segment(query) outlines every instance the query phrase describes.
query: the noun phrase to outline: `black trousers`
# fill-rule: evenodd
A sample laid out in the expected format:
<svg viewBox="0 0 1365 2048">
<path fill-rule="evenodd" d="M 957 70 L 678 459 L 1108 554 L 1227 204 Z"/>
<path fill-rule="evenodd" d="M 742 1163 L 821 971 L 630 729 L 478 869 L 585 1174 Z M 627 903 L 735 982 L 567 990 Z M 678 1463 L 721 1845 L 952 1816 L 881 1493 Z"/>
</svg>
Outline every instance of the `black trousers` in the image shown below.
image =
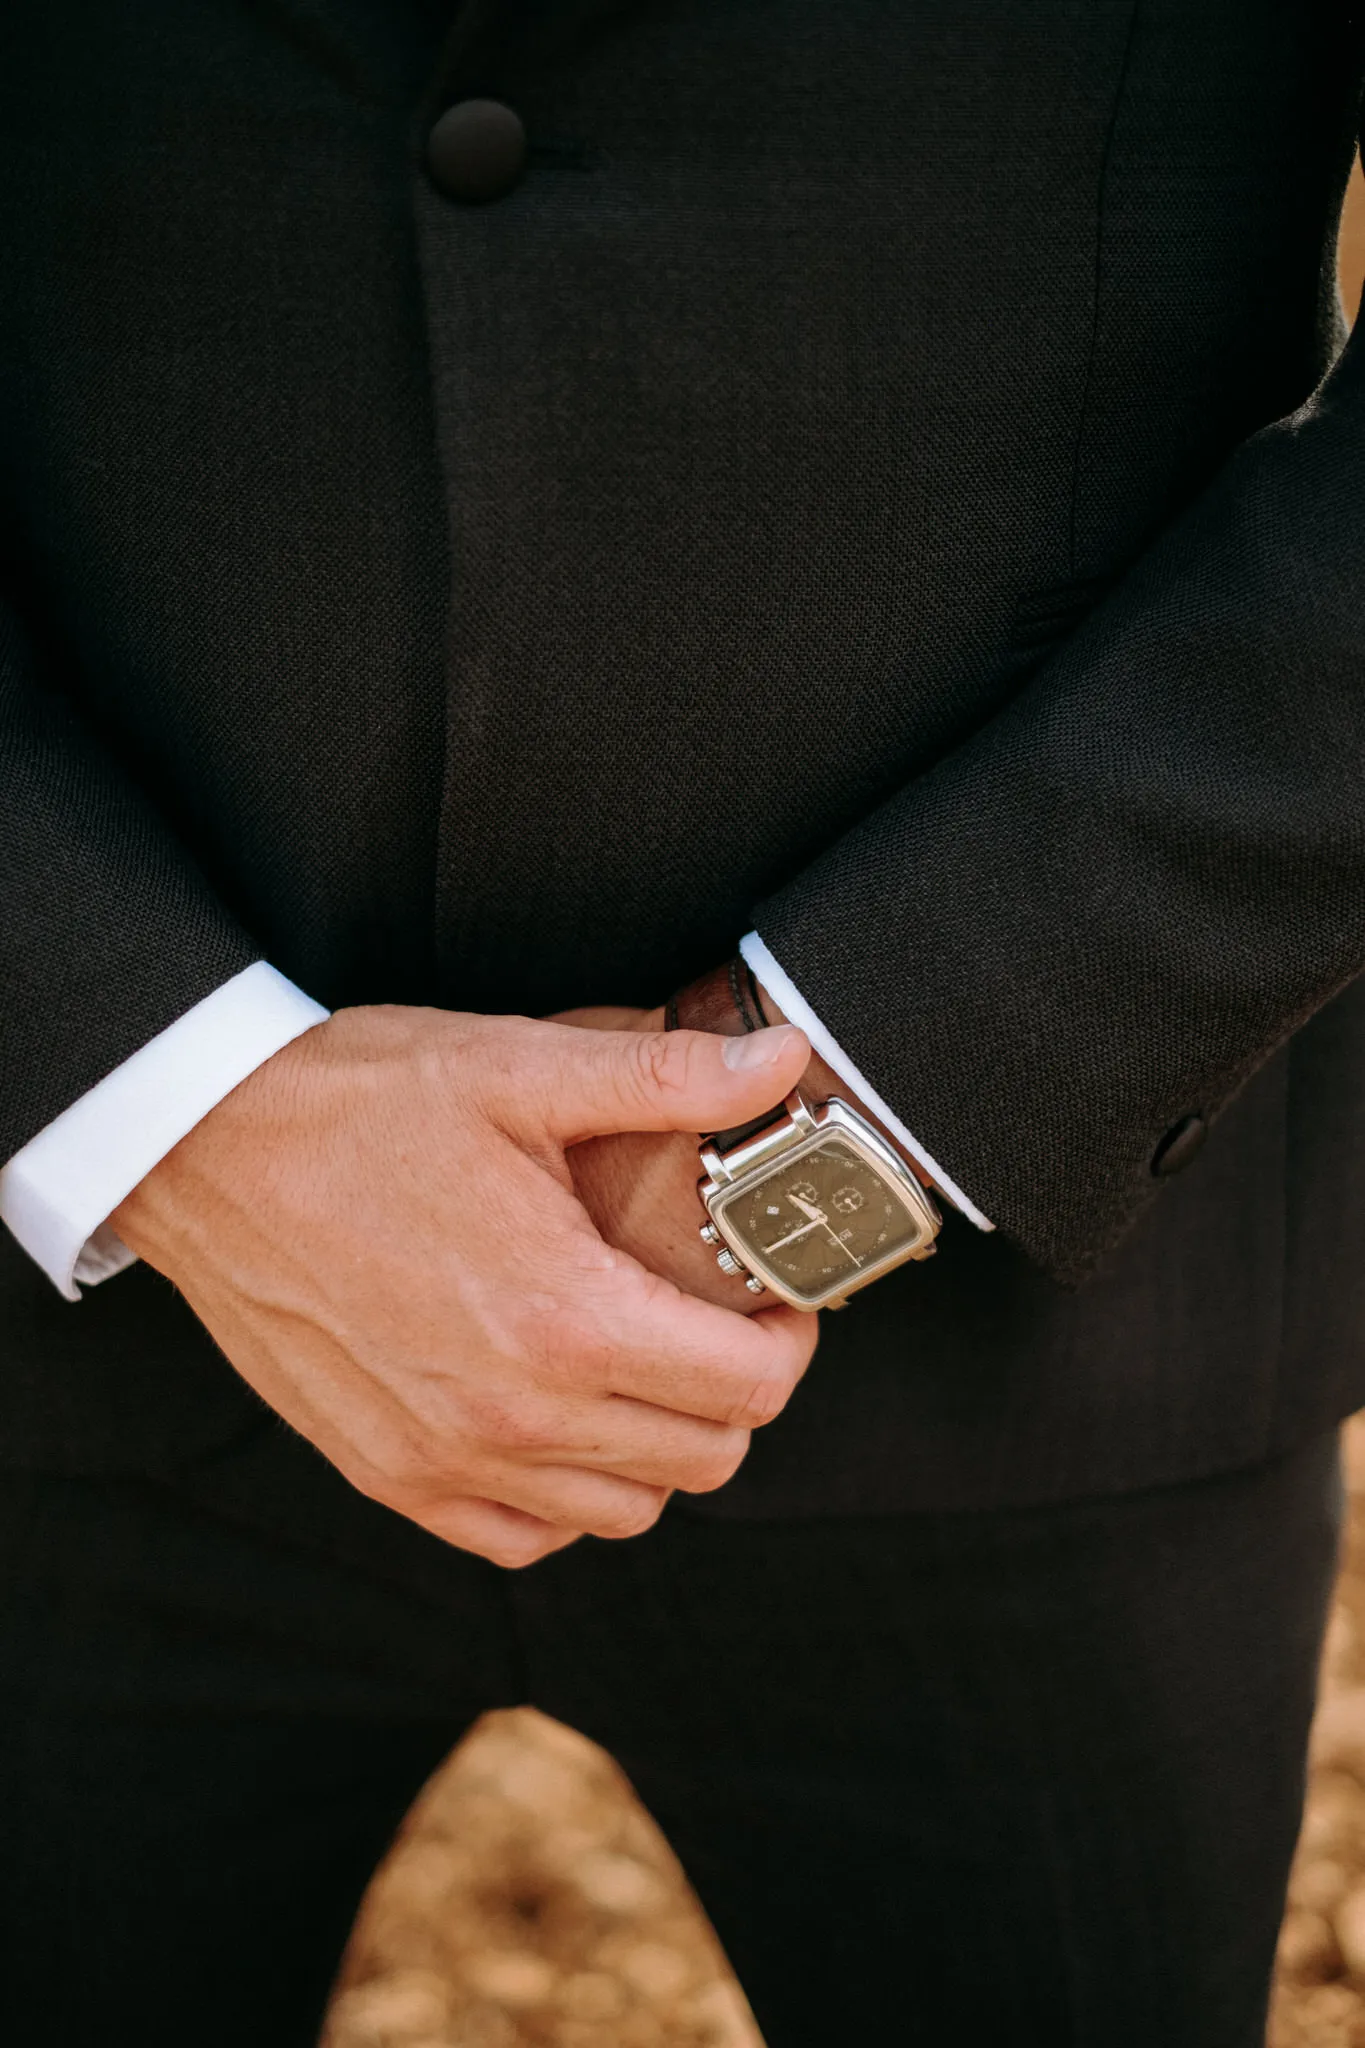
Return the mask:
<svg viewBox="0 0 1365 2048">
<path fill-rule="evenodd" d="M 306 2048 L 362 1888 L 412 1795 L 466 1726 L 489 1706 L 530 1701 L 597 1738 L 617 1755 L 679 1851 L 748 1991 L 771 2048 L 876 2040 L 1051 2048 L 1258 2048 L 1284 1885 L 1299 1815 L 1315 1665 L 1338 1541 L 1336 1440 L 1322 1437 L 1265 1468 L 1162 1491 L 1040 1510 L 775 1522 L 728 1522 L 674 1507 L 654 1533 L 628 1544 L 585 1543 L 516 1576 L 448 1550 L 351 1492 L 317 1458 L 271 1426 L 211 1464 L 172 1479 L 5 1477 L 0 1488 L 3 1876 L 0 2036 L 29 2048 L 89 2048 L 90 2042 Z"/>
</svg>

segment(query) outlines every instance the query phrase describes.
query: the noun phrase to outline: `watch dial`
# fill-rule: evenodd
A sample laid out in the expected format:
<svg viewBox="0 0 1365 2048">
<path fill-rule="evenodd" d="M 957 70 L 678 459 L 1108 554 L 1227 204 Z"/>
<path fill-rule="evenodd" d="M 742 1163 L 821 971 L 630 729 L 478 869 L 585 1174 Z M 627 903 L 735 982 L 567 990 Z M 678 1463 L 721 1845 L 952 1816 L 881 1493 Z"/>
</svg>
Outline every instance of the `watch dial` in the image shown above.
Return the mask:
<svg viewBox="0 0 1365 2048">
<path fill-rule="evenodd" d="M 838 1281 L 856 1282 L 860 1270 L 917 1243 L 922 1229 L 889 1182 L 845 1141 L 830 1138 L 724 1205 L 726 1223 L 796 1295 L 817 1298 Z"/>
</svg>

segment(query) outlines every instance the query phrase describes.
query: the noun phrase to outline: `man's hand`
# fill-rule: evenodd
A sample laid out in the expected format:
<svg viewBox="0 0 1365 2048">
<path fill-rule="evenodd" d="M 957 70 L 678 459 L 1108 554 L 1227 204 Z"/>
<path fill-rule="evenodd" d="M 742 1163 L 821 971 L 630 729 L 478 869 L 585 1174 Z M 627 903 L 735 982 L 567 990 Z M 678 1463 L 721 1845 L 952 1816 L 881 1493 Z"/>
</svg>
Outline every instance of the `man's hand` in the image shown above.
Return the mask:
<svg viewBox="0 0 1365 2048">
<path fill-rule="evenodd" d="M 525 1565 L 587 1532 L 620 1538 L 652 1525 L 672 1488 L 703 1492 L 724 1483 L 742 1461 L 752 1429 L 779 1414 L 815 1348 L 816 1320 L 779 1307 L 750 1320 L 694 1298 L 603 1241 L 574 1194 L 564 1149 L 604 1133 L 693 1131 L 741 1121 L 780 1101 L 807 1063 L 807 1040 L 790 1028 L 731 1041 L 696 1032 L 575 1030 L 557 1024 L 396 1007 L 343 1011 L 277 1053 L 225 1099 L 137 1187 L 110 1219 L 129 1247 L 172 1279 L 246 1380 L 359 1488 L 449 1541 L 505 1565 Z"/>
<path fill-rule="evenodd" d="M 698 1230 L 706 1218 L 698 1198 L 698 1133 L 731 1126 L 712 1123 L 688 1132 L 647 1133 L 636 1131 L 591 1138 L 575 1145 L 567 1156 L 575 1190 L 604 1240 L 692 1295 L 750 1317 L 773 1312 L 736 1277 L 721 1272 L 713 1249 L 702 1242 Z M 562 1013 L 555 1021 L 594 1031 L 648 1032 L 663 1029 L 664 1011 L 595 1005 Z M 799 1067 L 784 1093 L 802 1076 Z M 718 1043 L 744 1043 L 721 1038 Z"/>
<path fill-rule="evenodd" d="M 747 1315 L 768 1314 L 763 1297 L 749 1293 L 742 1278 L 726 1274 L 717 1266 L 715 1251 L 702 1242 L 698 1229 L 706 1219 L 697 1194 L 700 1170 L 697 1134 L 633 1132 L 597 1137 L 574 1146 L 568 1157 L 575 1189 L 604 1239 L 692 1294 Z M 663 1028 L 664 1011 L 603 1005 L 562 1012 L 555 1021 L 598 1031 L 653 1031 Z M 850 1092 L 823 1060 L 812 1054 L 788 1087 L 799 1081 L 810 1099 L 820 1101 L 835 1093 L 848 1096 Z M 786 1021 L 766 989 L 762 993 L 763 1014 L 775 1024 Z M 698 1127 L 707 1131 L 730 1126 L 713 1124 Z"/>
</svg>

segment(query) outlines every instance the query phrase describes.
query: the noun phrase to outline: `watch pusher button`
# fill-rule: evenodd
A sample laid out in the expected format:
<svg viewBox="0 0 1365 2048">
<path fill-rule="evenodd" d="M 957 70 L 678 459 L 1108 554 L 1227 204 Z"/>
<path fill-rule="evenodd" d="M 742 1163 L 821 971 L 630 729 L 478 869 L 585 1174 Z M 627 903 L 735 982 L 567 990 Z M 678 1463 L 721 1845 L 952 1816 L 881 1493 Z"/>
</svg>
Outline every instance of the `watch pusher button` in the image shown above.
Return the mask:
<svg viewBox="0 0 1365 2048">
<path fill-rule="evenodd" d="M 727 1247 L 720 1250 L 716 1256 L 718 1266 L 728 1274 L 740 1274 L 744 1269 L 731 1251 Z"/>
<path fill-rule="evenodd" d="M 708 1222 L 700 1226 L 699 1234 L 703 1242 L 712 1245 L 718 1245 L 722 1242 L 720 1233 L 713 1223 Z"/>
<path fill-rule="evenodd" d="M 746 1288 L 754 1294 L 762 1294 L 765 1290 L 764 1284 L 755 1276 L 751 1275 L 745 1279 Z"/>
</svg>

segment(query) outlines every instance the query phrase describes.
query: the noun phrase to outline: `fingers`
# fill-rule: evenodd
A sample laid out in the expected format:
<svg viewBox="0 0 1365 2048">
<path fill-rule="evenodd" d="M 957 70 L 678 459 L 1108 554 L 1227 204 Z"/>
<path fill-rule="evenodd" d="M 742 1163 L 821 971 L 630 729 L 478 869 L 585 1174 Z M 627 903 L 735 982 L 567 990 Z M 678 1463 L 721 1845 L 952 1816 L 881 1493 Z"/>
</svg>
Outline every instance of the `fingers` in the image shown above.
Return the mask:
<svg viewBox="0 0 1365 2048">
<path fill-rule="evenodd" d="M 657 1491 L 708 1492 L 724 1484 L 739 1467 L 749 1446 L 751 1429 L 695 1417 L 627 1397 L 599 1396 L 531 1400 L 512 1411 L 466 1412 L 464 1420 L 481 1462 L 481 1482 L 492 1496 L 554 1519 L 563 1518 L 563 1507 L 551 1511 L 539 1477 L 525 1496 L 517 1489 L 523 1477 L 570 1467 L 617 1478 Z M 412 1479 L 419 1489 L 439 1494 L 448 1490 L 436 1453 Z M 590 1514 L 587 1496 L 575 1496 L 569 1519 Z M 597 1534 L 619 1533 L 592 1520 L 579 1524 Z M 601 1496 L 608 1509 L 620 1501 L 615 1492 Z"/>
<path fill-rule="evenodd" d="M 789 1311 L 768 1311 L 752 1345 L 750 1322 L 740 1322 L 749 1364 L 740 1374 L 719 1368 L 687 1387 L 680 1376 L 654 1375 L 655 1402 L 589 1387 L 571 1366 L 556 1387 L 525 1387 L 513 1401 L 488 1389 L 466 1390 L 453 1417 L 431 1414 L 419 1431 L 410 1427 L 351 1463 L 351 1480 L 391 1508 L 465 1548 L 506 1563 L 535 1561 L 546 1529 L 618 1539 L 640 1534 L 655 1524 L 671 1492 L 708 1493 L 729 1481 L 744 1460 L 753 1427 L 772 1418 L 784 1404 L 814 1345 L 813 1320 Z M 488 1516 L 467 1506 L 475 1487 L 479 1500 L 500 1505 L 538 1524 L 487 1526 Z M 727 1412 L 719 1420 L 690 1415 L 677 1404 L 689 1399 Z M 740 1319 L 712 1310 L 723 1329 Z M 628 1374 L 638 1386 L 648 1376 Z"/>
<path fill-rule="evenodd" d="M 648 1486 L 696 1494 L 714 1491 L 732 1478 L 742 1463 L 751 1442 L 751 1430 L 668 1411 L 663 1408 L 619 1396 L 608 1399 L 605 1416 L 599 1411 L 585 1417 L 581 1442 L 575 1444 L 574 1456 L 595 1469 L 616 1473 Z"/>
<path fill-rule="evenodd" d="M 777 1105 L 796 1084 L 810 1059 L 809 1041 L 795 1027 L 783 1026 L 730 1038 L 702 1032 L 594 1030 L 547 1024 L 526 1027 L 519 1041 L 525 1052 L 499 1109 L 506 1128 L 541 1142 L 546 1136 L 566 1147 L 590 1136 L 629 1131 L 712 1131 L 740 1124 Z"/>
<path fill-rule="evenodd" d="M 487 1499 L 458 1498 L 444 1500 L 411 1517 L 439 1538 L 505 1569 L 521 1569 L 571 1544 L 581 1532 L 561 1527 Z"/>
<path fill-rule="evenodd" d="M 657 1522 L 667 1502 L 670 1488 L 641 1484 L 605 1473 L 568 1465 L 553 1465 L 540 1468 L 511 1468 L 490 1483 L 497 1487 L 498 1498 L 438 1497 L 420 1505 L 410 1500 L 403 1511 L 437 1536 L 511 1569 L 532 1563 L 586 1534 L 619 1541 L 643 1534 Z"/>
<path fill-rule="evenodd" d="M 566 1462 L 536 1466 L 513 1465 L 489 1479 L 491 1494 L 498 1502 L 550 1528 L 612 1540 L 630 1539 L 653 1527 L 664 1510 L 671 1489 L 665 1485 L 649 1485 L 608 1472 Z"/>
<path fill-rule="evenodd" d="M 711 1492 L 733 1476 L 748 1450 L 751 1426 L 705 1419 L 590 1386 L 570 1367 L 555 1385 L 527 1385 L 512 1400 L 486 1389 L 465 1390 L 452 1410 L 430 1409 L 419 1425 L 410 1416 L 382 1442 L 370 1441 L 362 1458 L 351 1452 L 347 1472 L 353 1483 L 409 1517 L 423 1522 L 431 1505 L 473 1491 L 552 1522 L 602 1536 L 628 1535 L 652 1524 L 667 1492 Z M 785 1388 L 762 1402 L 766 1421 L 769 1402 L 782 1398 Z"/>
<path fill-rule="evenodd" d="M 634 1274 L 617 1273 L 621 1285 L 599 1305 L 603 1390 L 680 1414 L 747 1430 L 762 1426 L 780 1414 L 808 1366 L 818 1341 L 818 1318 L 781 1305 L 749 1316 L 703 1301 L 636 1268 Z"/>
</svg>

